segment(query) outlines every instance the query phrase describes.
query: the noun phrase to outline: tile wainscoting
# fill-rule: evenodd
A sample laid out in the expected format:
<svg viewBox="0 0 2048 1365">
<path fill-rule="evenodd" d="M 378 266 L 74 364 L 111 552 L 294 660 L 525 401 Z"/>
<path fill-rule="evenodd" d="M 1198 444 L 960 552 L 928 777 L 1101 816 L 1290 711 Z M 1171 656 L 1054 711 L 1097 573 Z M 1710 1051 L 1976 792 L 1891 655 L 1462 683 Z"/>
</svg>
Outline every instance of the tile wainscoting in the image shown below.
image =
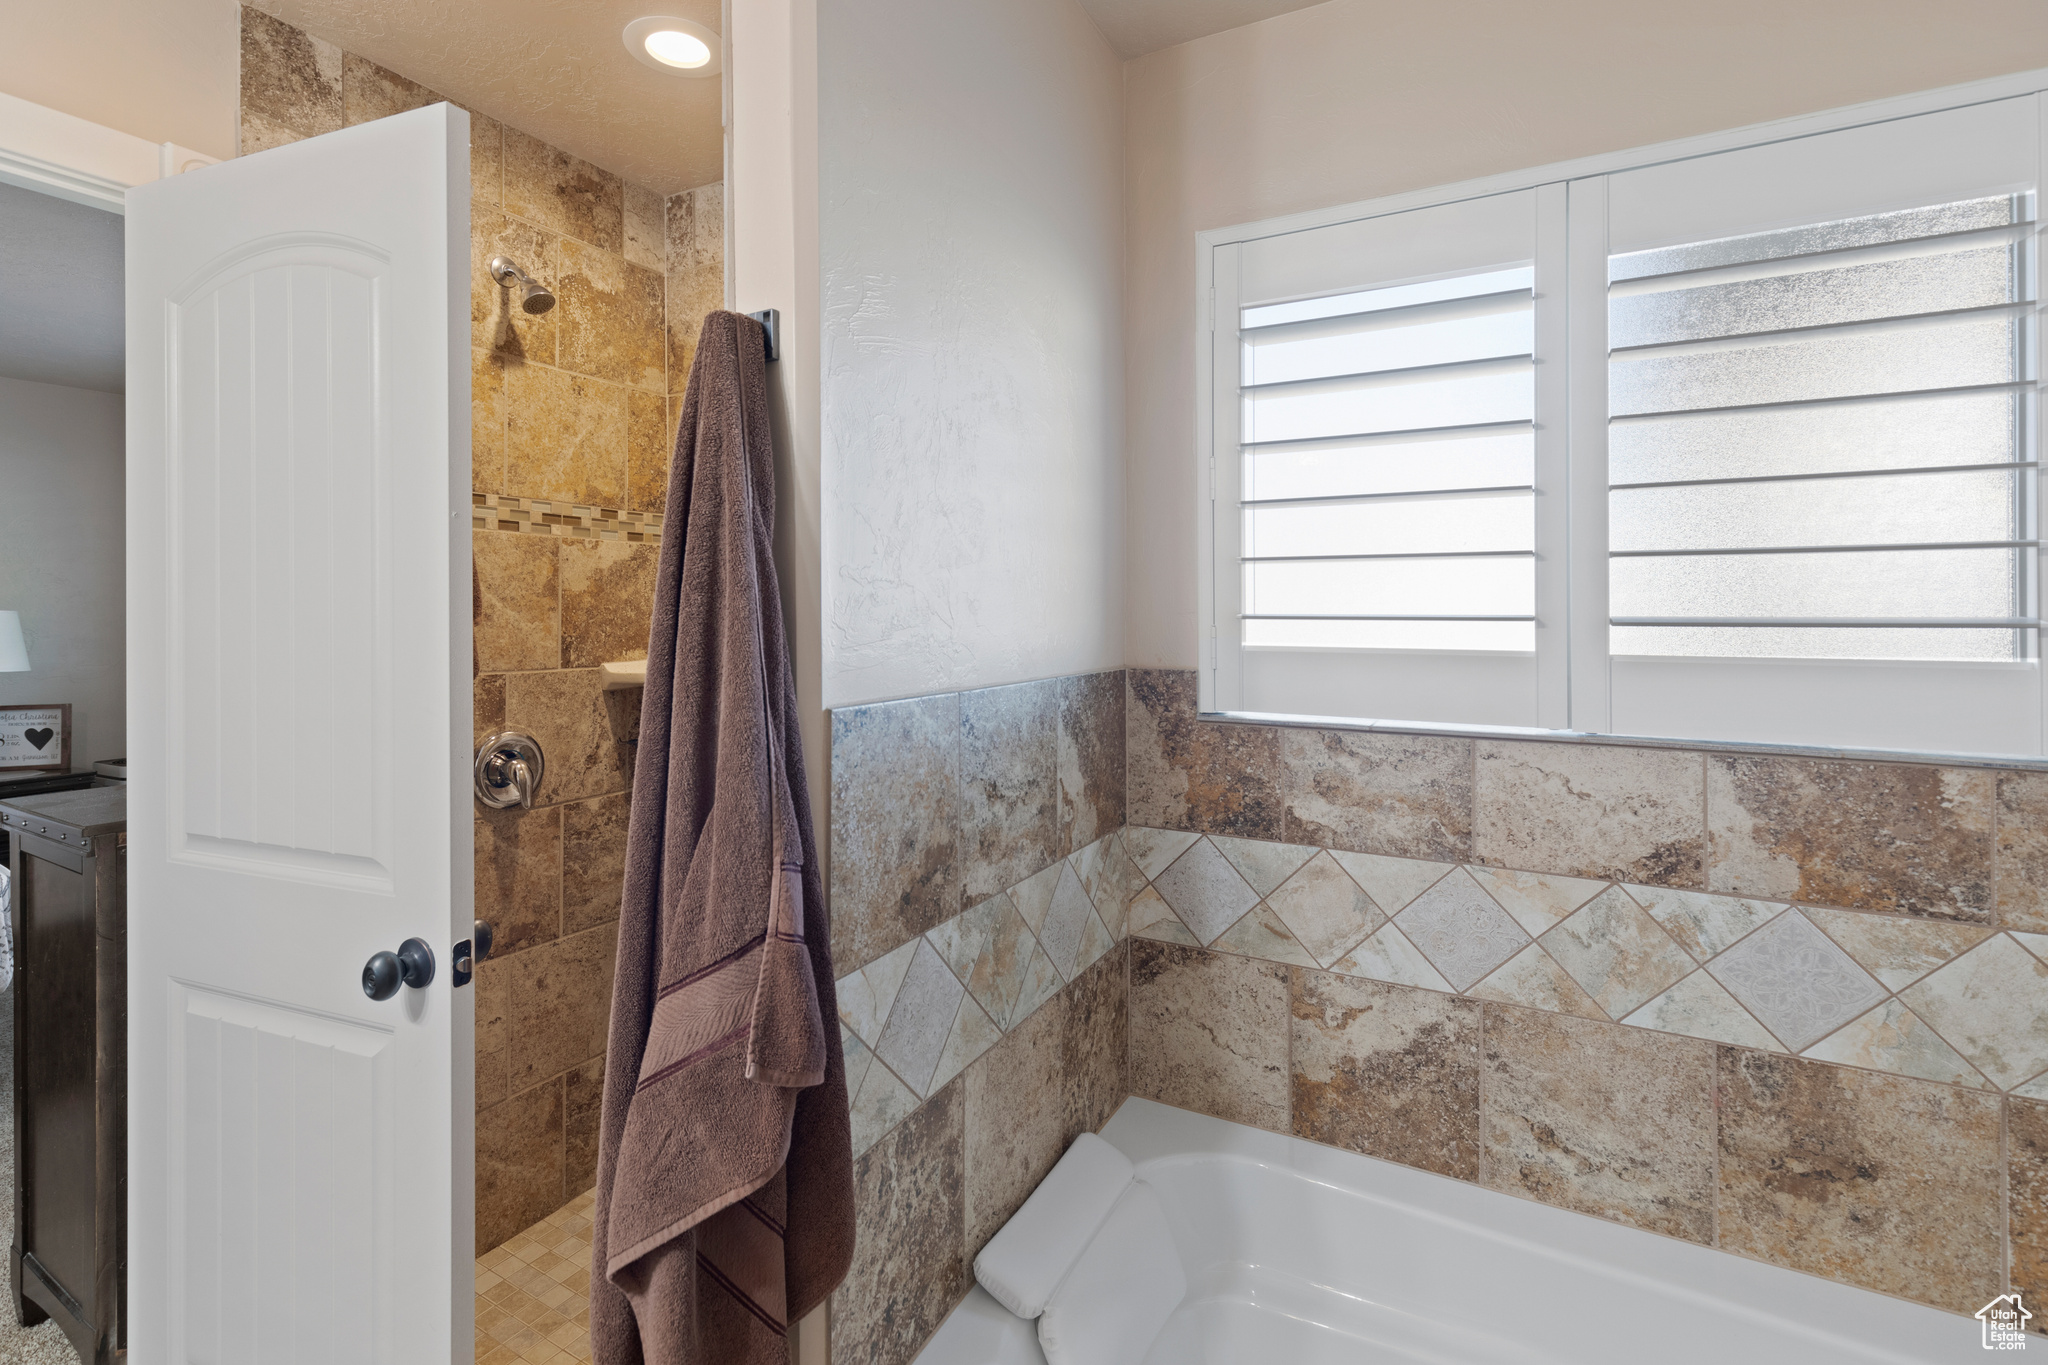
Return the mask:
<svg viewBox="0 0 2048 1365">
<path fill-rule="evenodd" d="M 1128 908 L 1132 1093 L 1316 1140 L 1966 1314 L 2007 1286 L 2048 1297 L 2048 1009 L 2042 891 L 2048 847 L 2048 781 L 2037 774 L 1938 765 L 1300 729 L 1197 719 L 1192 671 L 1129 670 L 1126 849 L 1148 881 Z"/>
<path fill-rule="evenodd" d="M 1215 950 L 1311 969 L 1855 1066 L 2048 1100 L 2048 937 L 1938 921 L 1925 921 L 1664 888 L 1132 827 L 1122 842 L 1151 883 L 1129 906 L 1130 932 L 1141 938 Z"/>
<path fill-rule="evenodd" d="M 2048 776 L 1913 764 L 1323 731 L 1197 719 L 1192 672 L 1136 669 L 841 710 L 833 714 L 833 915 L 855 1125 L 861 1232 L 853 1277 L 834 1299 L 834 1360 L 906 1365 L 971 1283 L 971 1258 L 1072 1138 L 1130 1093 L 1418 1167 L 1506 1192 L 1967 1314 L 2007 1286 L 2048 1297 L 2048 871 Z"/>
<path fill-rule="evenodd" d="M 1120 670 L 841 710 L 832 714 L 832 908 L 837 987 L 853 1114 L 858 1236 L 852 1273 L 832 1297 L 832 1354 L 836 1365 L 907 1365 L 971 1285 L 971 1258 L 1020 1205 L 1076 1135 L 1099 1128 L 1130 1091 L 1125 1071 L 1128 991 L 1122 911 L 1144 882 L 1121 848 L 1125 679 Z"/>
</svg>

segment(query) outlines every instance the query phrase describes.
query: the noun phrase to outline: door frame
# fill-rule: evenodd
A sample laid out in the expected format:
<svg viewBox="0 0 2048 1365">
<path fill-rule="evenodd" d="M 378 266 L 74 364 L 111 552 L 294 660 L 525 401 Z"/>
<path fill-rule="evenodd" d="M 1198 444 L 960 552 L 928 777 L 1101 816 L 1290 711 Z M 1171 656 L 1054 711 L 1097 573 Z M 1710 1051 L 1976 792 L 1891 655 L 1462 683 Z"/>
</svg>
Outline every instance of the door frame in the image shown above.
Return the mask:
<svg viewBox="0 0 2048 1365">
<path fill-rule="evenodd" d="M 216 163 L 218 159 L 171 142 L 157 143 L 0 92 L 0 182 L 119 214 L 125 213 L 125 192 L 132 187 Z"/>
</svg>

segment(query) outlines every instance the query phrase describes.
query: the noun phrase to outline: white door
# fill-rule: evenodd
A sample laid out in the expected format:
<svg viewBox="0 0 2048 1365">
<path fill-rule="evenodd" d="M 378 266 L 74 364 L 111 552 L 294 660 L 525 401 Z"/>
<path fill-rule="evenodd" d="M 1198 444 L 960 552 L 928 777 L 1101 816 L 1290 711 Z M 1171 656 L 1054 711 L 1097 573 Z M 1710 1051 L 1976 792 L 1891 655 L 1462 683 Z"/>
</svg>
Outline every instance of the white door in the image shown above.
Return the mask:
<svg viewBox="0 0 2048 1365">
<path fill-rule="evenodd" d="M 467 115 L 442 104 L 136 188 L 127 207 L 128 480 L 130 1353 L 137 1365 L 294 1365 L 469 1361 L 472 1353 L 473 990 L 455 987 L 451 948 L 471 924 Z M 416 936 L 437 959 L 431 983 L 373 1002 L 361 982 L 367 959 Z"/>
</svg>

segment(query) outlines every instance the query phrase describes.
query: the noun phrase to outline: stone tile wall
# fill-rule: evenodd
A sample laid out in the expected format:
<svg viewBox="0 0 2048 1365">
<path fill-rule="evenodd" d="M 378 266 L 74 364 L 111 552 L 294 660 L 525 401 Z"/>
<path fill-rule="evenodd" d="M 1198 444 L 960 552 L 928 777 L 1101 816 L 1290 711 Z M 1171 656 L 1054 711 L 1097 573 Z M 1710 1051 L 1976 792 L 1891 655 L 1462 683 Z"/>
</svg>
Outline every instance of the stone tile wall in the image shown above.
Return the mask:
<svg viewBox="0 0 2048 1365">
<path fill-rule="evenodd" d="M 1129 671 L 1126 850 L 1147 882 L 1128 905 L 1131 1093 L 1312 1139 L 1968 1315 L 2005 1288 L 2048 1294 L 2048 941 L 2040 912 L 2048 780 L 2031 773 L 1660 749 L 1365 734 L 1197 721 L 1192 672 Z"/>
<path fill-rule="evenodd" d="M 663 198 L 471 109 L 475 736 L 512 725 L 539 736 L 549 761 L 537 808 L 476 814 L 476 906 L 498 931 L 495 952 L 477 974 L 477 1247 L 485 1251 L 551 1213 L 592 1183 L 639 692 L 602 693 L 598 664 L 644 657 L 673 430 L 701 318 L 724 301 L 722 185 Z M 242 9 L 241 149 L 245 154 L 434 103 L 442 96 L 251 7 Z M 556 308 L 527 316 L 487 275 L 488 258 L 506 253 L 557 294 Z"/>
<path fill-rule="evenodd" d="M 1191 672 L 1134 670 L 841 710 L 833 715 L 833 910 L 862 1206 L 855 1275 L 833 1300 L 836 1359 L 907 1363 L 971 1283 L 971 1259 L 1077 1132 L 1103 1122 L 1123 1090 L 1967 1314 L 2008 1285 L 2048 1295 L 2048 947 L 2036 898 L 2048 784 L 2027 773 L 1620 747 L 1382 735 L 1199 721 Z M 1100 739 L 1116 723 L 1125 728 L 1120 770 Z"/>
<path fill-rule="evenodd" d="M 1124 908 L 1145 881 L 1122 845 L 1125 680 L 1120 670 L 841 710 L 832 714 L 832 925 L 842 1029 L 853 1108 L 858 1237 L 852 1273 L 831 1300 L 834 1365 L 907 1365 L 969 1288 L 972 1257 L 1012 1214 L 1078 1133 L 1099 1128 L 1128 1093 Z"/>
</svg>

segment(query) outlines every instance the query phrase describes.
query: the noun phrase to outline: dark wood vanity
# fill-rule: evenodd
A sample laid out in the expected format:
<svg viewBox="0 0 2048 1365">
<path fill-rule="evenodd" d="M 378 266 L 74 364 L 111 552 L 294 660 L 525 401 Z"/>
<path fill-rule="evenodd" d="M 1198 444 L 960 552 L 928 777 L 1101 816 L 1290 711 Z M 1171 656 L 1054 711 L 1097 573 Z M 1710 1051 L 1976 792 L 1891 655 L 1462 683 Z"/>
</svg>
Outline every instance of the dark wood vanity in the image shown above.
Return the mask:
<svg viewBox="0 0 2048 1365">
<path fill-rule="evenodd" d="M 15 1311 L 24 1327 L 52 1318 L 58 1322 L 87 1365 L 125 1359 L 126 1128 L 125 784 L 25 795 L 0 795 L 0 832 L 6 836 L 12 880 L 11 917 L 15 953 L 13 1114 L 15 1123 L 14 1220 L 9 1268 Z"/>
</svg>

